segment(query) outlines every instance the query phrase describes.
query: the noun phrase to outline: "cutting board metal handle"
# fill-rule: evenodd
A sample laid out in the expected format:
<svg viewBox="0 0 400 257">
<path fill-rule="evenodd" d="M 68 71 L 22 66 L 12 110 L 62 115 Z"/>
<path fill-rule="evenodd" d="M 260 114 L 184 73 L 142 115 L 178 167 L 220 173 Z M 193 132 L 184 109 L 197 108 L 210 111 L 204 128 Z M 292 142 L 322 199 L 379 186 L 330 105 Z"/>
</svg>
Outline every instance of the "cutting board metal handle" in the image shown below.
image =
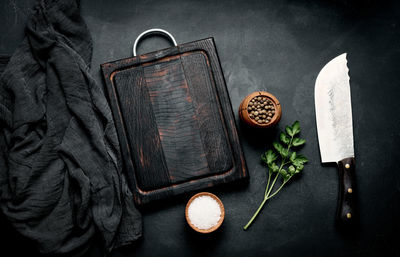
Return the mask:
<svg viewBox="0 0 400 257">
<path fill-rule="evenodd" d="M 136 49 L 138 44 L 141 39 L 149 35 L 154 34 L 164 35 L 165 36 L 171 40 L 176 47 L 177 45 L 175 38 L 172 35 L 172 34 L 165 30 L 157 28 L 153 28 L 145 31 L 140 34 L 135 41 L 133 47 L 133 56 L 136 56 L 137 54 L 137 53 Z"/>
</svg>

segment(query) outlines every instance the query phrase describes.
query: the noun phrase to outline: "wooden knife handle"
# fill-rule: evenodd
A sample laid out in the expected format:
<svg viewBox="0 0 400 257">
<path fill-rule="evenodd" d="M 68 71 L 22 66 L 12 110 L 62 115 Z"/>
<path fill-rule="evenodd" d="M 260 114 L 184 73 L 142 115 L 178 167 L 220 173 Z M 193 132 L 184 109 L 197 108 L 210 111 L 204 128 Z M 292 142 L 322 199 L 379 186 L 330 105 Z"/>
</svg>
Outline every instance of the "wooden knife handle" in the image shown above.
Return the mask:
<svg viewBox="0 0 400 257">
<path fill-rule="evenodd" d="M 338 162 L 339 176 L 339 196 L 337 212 L 337 218 L 340 223 L 345 224 L 354 224 L 358 214 L 357 210 L 356 199 L 356 187 L 355 161 L 354 156 L 350 158 L 346 158 Z"/>
</svg>

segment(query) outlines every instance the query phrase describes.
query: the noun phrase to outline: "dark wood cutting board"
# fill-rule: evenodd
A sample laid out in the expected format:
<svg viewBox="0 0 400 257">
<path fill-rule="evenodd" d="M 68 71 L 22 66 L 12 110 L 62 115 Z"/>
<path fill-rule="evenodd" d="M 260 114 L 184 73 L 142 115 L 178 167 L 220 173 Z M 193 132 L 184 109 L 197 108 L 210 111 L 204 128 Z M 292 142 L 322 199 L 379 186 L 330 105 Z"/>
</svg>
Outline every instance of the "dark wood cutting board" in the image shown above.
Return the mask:
<svg viewBox="0 0 400 257">
<path fill-rule="evenodd" d="M 129 184 L 134 194 L 134 199 L 137 204 L 142 204 L 155 200 L 178 194 L 206 188 L 216 185 L 248 177 L 246 164 L 239 140 L 229 97 L 213 39 L 213 37 L 134 57 L 107 63 L 101 65 L 120 142 L 125 166 L 129 180 Z"/>
</svg>

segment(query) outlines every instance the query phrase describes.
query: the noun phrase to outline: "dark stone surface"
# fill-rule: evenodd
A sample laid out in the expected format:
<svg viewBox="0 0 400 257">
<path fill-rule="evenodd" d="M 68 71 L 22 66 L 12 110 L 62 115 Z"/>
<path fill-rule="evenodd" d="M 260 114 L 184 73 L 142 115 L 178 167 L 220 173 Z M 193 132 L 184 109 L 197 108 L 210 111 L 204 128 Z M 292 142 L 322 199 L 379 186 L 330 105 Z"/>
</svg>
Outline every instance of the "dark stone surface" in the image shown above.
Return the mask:
<svg viewBox="0 0 400 257">
<path fill-rule="evenodd" d="M 113 252 L 111 256 L 352 256 L 400 256 L 397 240 L 400 229 L 400 123 L 399 117 L 400 45 L 400 4 L 393 1 L 181 1 L 174 0 L 156 1 L 130 1 L 82 0 L 82 13 L 91 31 L 94 41 L 92 72 L 101 84 L 99 64 L 131 56 L 133 42 L 138 34 L 149 28 L 160 27 L 168 30 L 181 43 L 214 36 L 235 113 L 243 97 L 256 90 L 265 89 L 275 95 L 282 103 L 283 115 L 278 128 L 299 119 L 303 127 L 302 135 L 308 140 L 302 152 L 311 159 L 300 178 L 293 181 L 275 198 L 268 203 L 253 226 L 246 233 L 241 229 L 261 202 L 266 180 L 266 172 L 258 157 L 269 145 L 277 130 L 254 132 L 240 125 L 240 135 L 251 177 L 248 184 L 228 185 L 210 190 L 220 197 L 226 207 L 226 219 L 220 230 L 208 236 L 196 235 L 184 222 L 184 208 L 190 194 L 142 208 L 144 223 L 144 237 L 134 245 Z M 339 230 L 334 221 L 338 189 L 338 175 L 335 165 L 321 165 L 314 116 L 314 82 L 319 71 L 330 59 L 344 52 L 348 53 L 351 83 L 357 178 L 360 210 L 360 227 L 352 233 Z M 22 0 L 4 0 L 0 8 L 0 54 L 11 54 L 23 37 L 23 29 L 32 1 Z M 14 233 L 2 217 L 0 236 L 2 256 L 33 255 L 31 245 Z M 142 53 L 170 46 L 166 39 L 150 38 L 140 45 L 138 52 Z M 98 246 L 94 246 L 88 256 L 101 256 Z"/>
</svg>

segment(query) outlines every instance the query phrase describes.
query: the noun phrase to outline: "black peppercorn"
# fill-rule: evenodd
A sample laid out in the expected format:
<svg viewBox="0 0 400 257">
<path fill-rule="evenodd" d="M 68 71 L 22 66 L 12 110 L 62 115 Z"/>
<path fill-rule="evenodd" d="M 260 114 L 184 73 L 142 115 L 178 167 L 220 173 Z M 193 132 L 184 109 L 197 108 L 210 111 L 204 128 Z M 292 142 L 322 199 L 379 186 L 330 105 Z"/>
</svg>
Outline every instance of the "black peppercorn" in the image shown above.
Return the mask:
<svg viewBox="0 0 400 257">
<path fill-rule="evenodd" d="M 275 108 L 272 101 L 266 97 L 264 96 L 257 96 L 250 100 L 247 110 L 249 111 L 249 117 L 258 123 L 261 124 L 267 123 L 271 121 L 275 113 Z"/>
</svg>

